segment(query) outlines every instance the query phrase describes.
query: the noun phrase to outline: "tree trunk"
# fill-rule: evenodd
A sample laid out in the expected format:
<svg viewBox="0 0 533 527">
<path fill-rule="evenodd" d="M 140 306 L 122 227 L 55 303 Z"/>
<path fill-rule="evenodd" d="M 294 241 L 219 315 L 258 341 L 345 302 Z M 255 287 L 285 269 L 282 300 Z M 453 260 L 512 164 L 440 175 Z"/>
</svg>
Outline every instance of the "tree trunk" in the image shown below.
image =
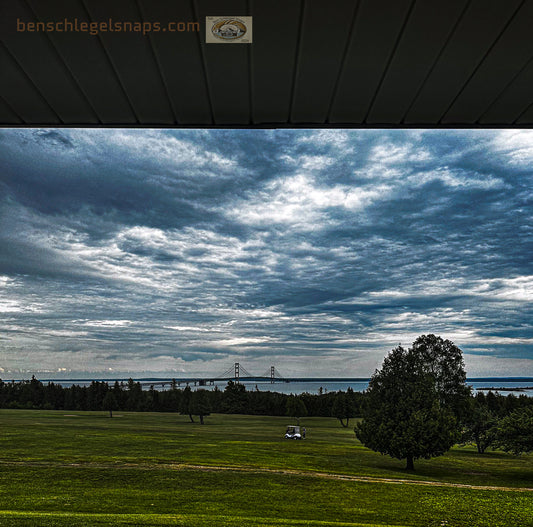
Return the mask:
<svg viewBox="0 0 533 527">
<path fill-rule="evenodd" d="M 203 415 L 201 415 L 199 416 L 200 420 L 200 424 L 202 425 L 204 424 Z"/>
<path fill-rule="evenodd" d="M 112 418 L 113 416 L 112 415 L 112 411 L 110 408 L 109 413 L 109 417 Z"/>
<path fill-rule="evenodd" d="M 474 438 L 478 453 L 482 453 L 480 437 L 480 435 L 476 433 L 475 435 L 474 433 Z"/>
<path fill-rule="evenodd" d="M 194 420 L 192 414 L 189 414 L 189 417 L 192 423 L 193 422 L 194 424 Z"/>
<path fill-rule="evenodd" d="M 407 460 L 406 470 L 410 470 L 414 471 L 414 461 L 413 456 L 407 456 L 406 460 Z"/>
</svg>

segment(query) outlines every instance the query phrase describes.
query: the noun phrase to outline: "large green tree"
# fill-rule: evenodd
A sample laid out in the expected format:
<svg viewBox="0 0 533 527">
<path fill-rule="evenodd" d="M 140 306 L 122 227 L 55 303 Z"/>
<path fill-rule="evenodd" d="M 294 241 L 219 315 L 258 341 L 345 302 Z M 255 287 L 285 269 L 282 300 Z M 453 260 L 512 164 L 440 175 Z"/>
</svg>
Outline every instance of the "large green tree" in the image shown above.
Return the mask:
<svg viewBox="0 0 533 527">
<path fill-rule="evenodd" d="M 451 342 L 432 335 L 423 335 L 417 339 L 409 349 L 398 346 L 385 358 L 382 367 L 371 378 L 362 409 L 363 420 L 355 427 L 356 435 L 366 447 L 401 460 L 405 458 L 408 470 L 413 470 L 415 459 L 436 457 L 444 453 L 459 440 L 459 423 L 465 410 L 470 390 L 465 384 L 466 377 L 461 351 Z"/>
</svg>

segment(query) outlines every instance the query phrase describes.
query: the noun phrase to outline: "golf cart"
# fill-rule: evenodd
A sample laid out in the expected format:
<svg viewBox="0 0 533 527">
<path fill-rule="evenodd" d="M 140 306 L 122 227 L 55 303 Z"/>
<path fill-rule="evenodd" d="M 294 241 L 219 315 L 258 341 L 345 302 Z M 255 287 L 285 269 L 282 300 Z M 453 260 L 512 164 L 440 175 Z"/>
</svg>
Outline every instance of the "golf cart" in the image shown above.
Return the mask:
<svg viewBox="0 0 533 527">
<path fill-rule="evenodd" d="M 288 426 L 285 435 L 285 439 L 295 439 L 299 440 L 303 438 L 302 437 L 299 426 L 294 426 L 290 425 L 292 426 Z"/>
</svg>

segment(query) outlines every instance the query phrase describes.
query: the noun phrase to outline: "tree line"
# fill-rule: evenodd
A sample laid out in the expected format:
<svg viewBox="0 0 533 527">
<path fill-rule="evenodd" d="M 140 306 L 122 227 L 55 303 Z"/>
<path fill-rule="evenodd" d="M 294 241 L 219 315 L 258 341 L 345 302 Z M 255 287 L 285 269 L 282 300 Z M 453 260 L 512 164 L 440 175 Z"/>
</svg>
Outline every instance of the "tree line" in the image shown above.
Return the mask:
<svg viewBox="0 0 533 527">
<path fill-rule="evenodd" d="M 43 383 L 33 376 L 30 380 L 5 382 L 0 379 L 0 408 L 83 411 L 131 411 L 176 412 L 189 415 L 192 419 L 214 413 L 285 416 L 289 410 L 290 416 L 296 418 L 308 416 L 319 417 L 336 417 L 347 427 L 350 418 L 359 416 L 359 409 L 364 395 L 349 388 L 346 392 L 334 392 L 313 394 L 307 393 L 292 395 L 271 391 L 247 390 L 244 385 L 230 380 L 222 390 L 217 386 L 212 390 L 198 389 L 193 391 L 189 386 L 179 388 L 176 381 L 171 382 L 168 389 L 158 391 L 152 385 L 146 391 L 140 383 L 132 380 L 110 383 L 103 381 L 93 381 L 87 386 L 73 385 L 68 387 L 52 382 Z"/>
</svg>

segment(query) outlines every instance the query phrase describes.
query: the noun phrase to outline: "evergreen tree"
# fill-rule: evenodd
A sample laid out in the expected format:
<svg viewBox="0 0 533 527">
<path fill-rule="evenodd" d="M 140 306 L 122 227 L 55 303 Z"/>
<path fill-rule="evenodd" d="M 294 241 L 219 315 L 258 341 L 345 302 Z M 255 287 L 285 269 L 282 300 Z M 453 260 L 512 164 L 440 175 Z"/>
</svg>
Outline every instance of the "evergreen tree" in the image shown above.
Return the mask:
<svg viewBox="0 0 533 527">
<path fill-rule="evenodd" d="M 495 444 L 506 452 L 510 452 L 516 455 L 533 451 L 533 407 L 517 409 L 509 415 L 501 419 L 497 428 L 497 435 Z"/>
<path fill-rule="evenodd" d="M 127 402 L 126 402 L 128 410 L 135 411 L 143 411 L 143 396 L 142 387 L 140 382 L 135 382 L 131 377 L 128 381 L 127 386 L 128 389 Z"/>
<path fill-rule="evenodd" d="M 245 385 L 229 380 L 224 390 L 223 405 L 224 412 L 236 414 L 243 414 L 248 412 L 248 399 Z"/>
<path fill-rule="evenodd" d="M 194 423 L 194 419 L 190 410 L 190 406 L 192 395 L 192 390 L 188 384 L 183 391 L 182 396 L 180 402 L 179 410 L 182 415 L 189 415 L 190 421 Z"/>
<path fill-rule="evenodd" d="M 287 399 L 286 406 L 286 415 L 296 418 L 299 424 L 300 417 L 304 417 L 308 415 L 307 409 L 302 399 L 296 396 L 292 395 Z"/>
</svg>

